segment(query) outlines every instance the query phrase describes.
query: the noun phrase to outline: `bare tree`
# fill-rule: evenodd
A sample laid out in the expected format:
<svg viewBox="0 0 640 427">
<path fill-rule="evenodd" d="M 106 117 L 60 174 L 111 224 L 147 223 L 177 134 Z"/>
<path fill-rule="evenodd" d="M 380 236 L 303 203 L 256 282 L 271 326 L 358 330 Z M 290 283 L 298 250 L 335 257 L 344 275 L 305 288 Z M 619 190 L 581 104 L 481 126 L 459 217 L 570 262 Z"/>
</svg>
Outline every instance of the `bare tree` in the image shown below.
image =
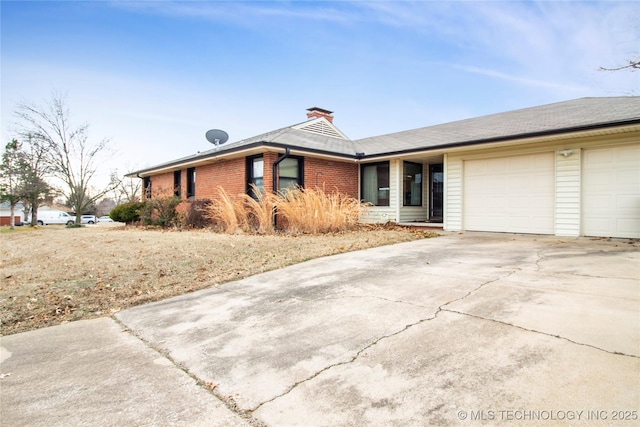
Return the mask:
<svg viewBox="0 0 640 427">
<path fill-rule="evenodd" d="M 627 62 L 627 64 L 622 66 L 612 68 L 600 67 L 599 68 L 600 71 L 618 71 L 628 69 L 632 71 L 636 71 L 636 70 L 640 69 L 640 59 L 629 59 L 625 61 Z"/>
<path fill-rule="evenodd" d="M 64 183 L 66 197 L 76 212 L 76 224 L 80 223 L 81 219 L 80 214 L 89 206 L 112 190 L 112 186 L 90 193 L 90 182 L 96 174 L 101 155 L 107 153 L 109 140 L 105 139 L 95 143 L 89 141 L 87 123 L 76 126 L 72 124 L 69 110 L 66 105 L 65 97 L 54 93 L 46 105 L 40 106 L 30 103 L 24 102 L 18 105 L 16 116 L 20 119 L 19 128 L 22 135 L 31 137 L 34 146 L 43 148 L 46 152 L 46 158 L 53 176 Z"/>
<path fill-rule="evenodd" d="M 141 180 L 137 178 L 121 178 L 116 170 L 111 176 L 111 188 L 112 186 L 116 205 L 131 202 L 136 202 L 140 201 L 141 193 Z"/>
</svg>

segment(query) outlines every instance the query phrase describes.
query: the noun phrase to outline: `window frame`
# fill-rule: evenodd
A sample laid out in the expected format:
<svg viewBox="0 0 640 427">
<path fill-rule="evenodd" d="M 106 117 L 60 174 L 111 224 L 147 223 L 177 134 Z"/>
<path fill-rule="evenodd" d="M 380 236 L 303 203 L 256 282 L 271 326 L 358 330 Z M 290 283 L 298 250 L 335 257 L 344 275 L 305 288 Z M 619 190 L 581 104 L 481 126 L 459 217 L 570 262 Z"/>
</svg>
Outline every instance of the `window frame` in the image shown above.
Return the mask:
<svg viewBox="0 0 640 427">
<path fill-rule="evenodd" d="M 187 199 L 195 199 L 196 193 L 196 167 L 186 168 L 187 187 L 187 191 L 186 195 Z"/>
<path fill-rule="evenodd" d="M 424 165 L 421 163 L 407 161 L 403 161 L 403 176 L 402 183 L 403 189 L 402 193 L 403 197 L 403 207 L 423 207 L 423 194 L 424 172 Z M 417 204 L 411 203 L 407 203 L 407 199 L 406 195 L 411 194 L 412 196 L 412 191 L 407 192 L 405 185 L 407 183 L 406 176 L 407 178 L 406 165 L 415 165 L 420 167 L 420 177 L 421 177 L 419 185 L 419 200 Z M 408 182 L 413 183 L 413 180 Z M 413 198 L 411 195 L 410 197 L 412 200 Z"/>
<path fill-rule="evenodd" d="M 152 195 L 152 183 L 151 176 L 145 176 L 147 177 L 143 177 L 143 192 L 145 196 L 146 199 L 151 199 Z"/>
<path fill-rule="evenodd" d="M 390 161 L 381 161 L 383 162 L 365 163 L 360 165 L 360 198 L 362 202 L 371 204 L 377 207 L 390 207 L 391 197 L 390 178 L 391 172 Z M 366 184 L 365 179 L 365 169 L 376 166 L 376 185 L 377 191 L 376 202 L 373 202 L 365 198 L 365 188 Z M 378 169 L 382 166 L 386 166 L 386 180 L 387 178 L 386 186 L 380 186 L 380 178 L 378 174 Z M 386 201 L 386 203 L 379 203 L 380 199 L 380 191 L 387 191 L 387 197 L 381 199 Z"/>
<path fill-rule="evenodd" d="M 281 183 L 282 177 L 286 180 L 295 180 L 295 187 L 304 188 L 304 157 L 300 156 L 292 156 L 290 155 L 281 162 L 278 166 L 278 190 L 280 193 L 283 189 Z M 296 170 L 297 174 L 297 177 L 292 177 L 282 176 L 280 167 L 282 163 L 290 159 L 297 161 L 297 166 Z M 288 186 L 284 188 L 292 188 Z"/>
<path fill-rule="evenodd" d="M 174 196 L 180 198 L 182 193 L 181 182 L 182 171 L 181 170 L 177 170 L 175 171 L 174 172 L 174 178 L 173 182 L 174 190 Z"/>
<path fill-rule="evenodd" d="M 246 158 L 246 193 L 252 197 L 252 198 L 257 199 L 257 195 L 253 190 L 250 184 L 256 184 L 256 180 L 259 179 L 262 181 L 260 185 L 256 185 L 260 191 L 264 192 L 264 157 L 263 153 L 258 155 L 248 156 Z M 262 161 L 262 176 L 258 177 L 254 175 L 254 168 L 255 160 L 259 159 Z"/>
</svg>

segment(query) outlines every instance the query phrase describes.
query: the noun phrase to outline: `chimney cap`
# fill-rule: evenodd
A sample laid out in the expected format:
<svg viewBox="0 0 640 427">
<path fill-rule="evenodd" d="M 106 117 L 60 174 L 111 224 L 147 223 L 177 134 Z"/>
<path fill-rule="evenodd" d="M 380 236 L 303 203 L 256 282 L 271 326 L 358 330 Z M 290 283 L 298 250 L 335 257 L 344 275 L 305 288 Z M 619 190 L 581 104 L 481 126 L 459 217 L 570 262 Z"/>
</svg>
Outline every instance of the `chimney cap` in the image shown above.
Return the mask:
<svg viewBox="0 0 640 427">
<path fill-rule="evenodd" d="M 314 106 L 307 109 L 307 111 L 312 112 L 316 111 L 319 112 L 330 115 L 331 114 L 334 112 L 332 111 L 317 107 Z"/>
</svg>

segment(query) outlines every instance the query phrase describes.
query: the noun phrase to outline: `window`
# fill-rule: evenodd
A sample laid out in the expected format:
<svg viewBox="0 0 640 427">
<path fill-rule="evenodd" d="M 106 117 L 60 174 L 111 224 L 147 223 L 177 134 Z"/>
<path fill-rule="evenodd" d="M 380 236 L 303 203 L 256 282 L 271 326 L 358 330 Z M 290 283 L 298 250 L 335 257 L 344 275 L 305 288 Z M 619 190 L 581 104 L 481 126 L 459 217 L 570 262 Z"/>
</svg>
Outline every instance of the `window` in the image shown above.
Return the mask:
<svg viewBox="0 0 640 427">
<path fill-rule="evenodd" d="M 361 165 L 361 197 L 363 202 L 367 202 L 377 206 L 389 206 L 390 185 L 389 182 L 389 162 L 380 162 L 382 163 L 367 164 Z"/>
<path fill-rule="evenodd" d="M 403 167 L 403 206 L 422 206 L 422 189 L 423 175 L 422 171 L 423 169 L 422 164 L 409 162 L 404 162 Z"/>
<path fill-rule="evenodd" d="M 179 197 L 181 197 L 181 172 L 181 170 L 174 171 L 174 196 Z"/>
<path fill-rule="evenodd" d="M 278 164 L 279 184 L 279 190 L 281 191 L 287 189 L 293 189 L 297 186 L 302 186 L 303 184 L 302 178 L 303 174 L 302 168 L 303 162 L 303 158 L 293 157 L 288 157 Z"/>
<path fill-rule="evenodd" d="M 262 155 L 258 156 L 247 157 L 247 194 L 254 198 L 258 198 L 250 184 L 254 184 L 260 192 L 263 192 L 264 167 L 264 163 L 263 156 Z"/>
<path fill-rule="evenodd" d="M 144 177 L 143 180 L 144 191 L 144 195 L 146 199 L 150 199 L 152 194 L 151 191 L 151 177 Z"/>
<path fill-rule="evenodd" d="M 186 193 L 187 198 L 195 198 L 196 171 L 194 167 L 187 169 L 187 195 Z"/>
</svg>

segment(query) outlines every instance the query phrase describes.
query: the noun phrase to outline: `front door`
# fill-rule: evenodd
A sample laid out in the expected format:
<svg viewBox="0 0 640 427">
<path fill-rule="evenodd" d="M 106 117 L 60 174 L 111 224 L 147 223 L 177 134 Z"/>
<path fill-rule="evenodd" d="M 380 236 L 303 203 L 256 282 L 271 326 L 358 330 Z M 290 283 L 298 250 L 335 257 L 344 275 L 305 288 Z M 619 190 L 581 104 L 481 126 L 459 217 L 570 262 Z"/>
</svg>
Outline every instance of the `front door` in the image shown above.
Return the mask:
<svg viewBox="0 0 640 427">
<path fill-rule="evenodd" d="M 433 164 L 429 166 L 429 222 L 443 222 L 443 187 L 444 181 L 443 164 Z"/>
</svg>

